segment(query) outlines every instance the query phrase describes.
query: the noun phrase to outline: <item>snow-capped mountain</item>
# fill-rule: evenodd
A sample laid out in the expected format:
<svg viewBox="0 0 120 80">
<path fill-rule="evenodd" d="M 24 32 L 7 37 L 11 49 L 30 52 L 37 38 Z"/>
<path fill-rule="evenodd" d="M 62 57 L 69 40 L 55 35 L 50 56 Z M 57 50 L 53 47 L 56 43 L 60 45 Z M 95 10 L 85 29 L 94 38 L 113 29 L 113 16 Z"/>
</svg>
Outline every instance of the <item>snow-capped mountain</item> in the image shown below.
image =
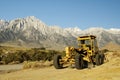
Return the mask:
<svg viewBox="0 0 120 80">
<path fill-rule="evenodd" d="M 0 19 L 0 31 L 6 28 L 6 26 L 10 23 L 6 21 L 5 21 Z"/>
<path fill-rule="evenodd" d="M 82 30 L 77 27 L 73 27 L 75 28 L 65 28 L 64 30 L 70 33 L 72 33 L 70 34 L 76 37 L 78 37 L 82 32 Z"/>
<path fill-rule="evenodd" d="M 74 36 L 73 36 L 68 32 L 61 28 L 54 26 L 50 27 L 45 24 L 41 21 L 33 16 L 29 16 L 31 17 L 24 18 L 13 20 L 8 22 L 8 25 L 3 25 L 6 23 L 2 21 L 0 21 L 0 43 L 3 44 L 3 43 L 6 44 L 21 46 L 34 47 L 45 47 L 49 48 L 54 49 L 54 48 L 61 49 L 64 47 L 69 45 L 70 46 L 74 46 L 76 45 L 76 41 Z"/>
<path fill-rule="evenodd" d="M 96 35 L 100 46 L 103 46 L 109 42 L 114 42 L 118 44 L 120 44 L 120 29 L 111 29 L 95 28 L 91 28 L 84 30 L 79 29 L 78 27 L 72 28 L 66 28 L 64 29 L 57 26 L 49 26 L 44 23 L 35 17 L 34 16 L 30 16 L 30 17 L 23 18 L 19 18 L 14 20 L 8 21 L 0 20 L 0 44 L 3 45 L 7 45 L 5 44 L 10 45 L 22 46 L 29 47 L 45 47 L 51 49 L 64 49 L 65 46 L 72 46 L 76 47 L 77 45 L 76 37 L 83 35 L 87 35 L 91 34 Z"/>
<path fill-rule="evenodd" d="M 111 28 L 108 30 L 107 31 L 113 34 L 120 34 L 120 29 L 115 28 Z"/>
</svg>

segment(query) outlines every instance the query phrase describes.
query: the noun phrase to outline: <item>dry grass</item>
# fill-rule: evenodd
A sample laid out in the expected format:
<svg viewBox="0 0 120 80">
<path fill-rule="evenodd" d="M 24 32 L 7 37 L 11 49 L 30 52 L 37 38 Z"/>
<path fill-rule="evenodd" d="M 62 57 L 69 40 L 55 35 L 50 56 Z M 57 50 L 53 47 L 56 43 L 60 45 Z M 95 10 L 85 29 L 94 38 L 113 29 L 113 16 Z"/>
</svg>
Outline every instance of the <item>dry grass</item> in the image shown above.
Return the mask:
<svg viewBox="0 0 120 80">
<path fill-rule="evenodd" d="M 115 52 L 114 51 L 112 55 L 116 57 L 120 57 L 120 52 L 116 52 L 118 51 Z"/>
<path fill-rule="evenodd" d="M 116 58 L 120 58 L 120 52 L 114 51 L 112 52 L 106 52 L 105 54 L 106 58 L 108 61 L 112 60 Z"/>
<path fill-rule="evenodd" d="M 9 73 L 2 75 L 1 73 L 0 78 L 0 80 L 120 80 L 120 60 L 119 53 L 117 52 L 109 52 L 105 53 L 107 54 L 109 61 L 104 64 L 99 66 L 95 66 L 94 68 L 89 69 L 77 70 L 73 68 L 74 69 L 70 68 L 66 68 L 58 70 L 57 70 L 53 67 L 48 67 L 46 66 L 51 66 L 52 64 L 53 63 L 48 61 L 44 62 L 42 61 L 40 62 L 37 61 L 33 62 L 25 62 L 25 65 L 27 65 L 27 69 L 25 67 L 25 71 L 24 69 L 20 71 L 14 72 L 7 74 Z M 42 65 L 42 67 L 42 69 L 34 69 L 35 67 L 39 68 L 41 67 Z M 33 68 L 33 69 L 28 69 L 29 68 Z M 47 68 L 43 68 L 43 67 L 45 67 Z"/>
<path fill-rule="evenodd" d="M 52 62 L 48 61 L 43 62 L 45 61 L 25 61 L 23 64 L 23 69 L 28 69 L 33 68 L 31 69 L 36 68 L 41 68 L 48 67 L 52 66 Z"/>
</svg>

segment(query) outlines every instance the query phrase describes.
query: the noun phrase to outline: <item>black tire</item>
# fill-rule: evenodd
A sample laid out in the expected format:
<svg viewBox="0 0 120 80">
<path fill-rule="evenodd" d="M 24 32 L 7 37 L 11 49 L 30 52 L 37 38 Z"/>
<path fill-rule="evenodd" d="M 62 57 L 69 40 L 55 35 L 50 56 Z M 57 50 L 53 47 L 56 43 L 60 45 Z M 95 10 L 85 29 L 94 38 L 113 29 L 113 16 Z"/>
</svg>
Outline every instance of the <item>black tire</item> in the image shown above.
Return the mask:
<svg viewBox="0 0 120 80">
<path fill-rule="evenodd" d="M 78 54 L 76 54 L 75 59 L 75 65 L 76 69 L 83 69 L 84 67 L 84 63 L 82 55 Z"/>
<path fill-rule="evenodd" d="M 101 63 L 101 58 L 100 54 L 96 54 L 95 59 L 95 61 L 96 65 L 100 65 Z"/>
<path fill-rule="evenodd" d="M 88 68 L 88 61 L 85 61 L 84 59 L 84 68 Z"/>
<path fill-rule="evenodd" d="M 62 64 L 60 64 L 60 60 L 61 58 L 62 60 L 61 55 L 55 55 L 53 59 L 53 64 L 56 69 L 61 69 L 62 68 Z"/>
<path fill-rule="evenodd" d="M 104 63 L 104 56 L 105 58 L 104 54 L 100 53 L 102 54 L 96 54 L 96 58 L 95 56 L 96 60 L 96 65 L 100 65 Z"/>
<path fill-rule="evenodd" d="M 100 55 L 101 59 L 101 63 L 99 64 L 103 64 L 104 62 L 105 55 L 102 53 Z"/>
</svg>

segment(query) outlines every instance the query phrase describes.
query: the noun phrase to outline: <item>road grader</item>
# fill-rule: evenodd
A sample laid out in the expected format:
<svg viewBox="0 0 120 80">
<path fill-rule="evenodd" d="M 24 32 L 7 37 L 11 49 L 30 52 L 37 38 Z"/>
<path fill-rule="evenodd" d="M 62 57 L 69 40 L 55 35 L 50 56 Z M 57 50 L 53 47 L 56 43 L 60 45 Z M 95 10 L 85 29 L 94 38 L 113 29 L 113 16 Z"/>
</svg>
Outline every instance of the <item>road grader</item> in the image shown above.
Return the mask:
<svg viewBox="0 0 120 80">
<path fill-rule="evenodd" d="M 58 54 L 54 56 L 53 63 L 54 67 L 57 69 L 62 69 L 64 65 L 68 64 L 70 65 L 74 65 L 76 69 L 80 69 L 87 68 L 90 63 L 94 66 L 96 65 L 100 65 L 104 63 L 104 54 L 102 54 L 99 50 L 96 38 L 96 36 L 92 35 L 88 35 L 90 36 L 82 36 L 77 38 L 78 42 L 78 46 L 79 48 L 70 47 L 66 47 L 65 50 L 66 55 L 63 57 L 62 56 Z"/>
</svg>

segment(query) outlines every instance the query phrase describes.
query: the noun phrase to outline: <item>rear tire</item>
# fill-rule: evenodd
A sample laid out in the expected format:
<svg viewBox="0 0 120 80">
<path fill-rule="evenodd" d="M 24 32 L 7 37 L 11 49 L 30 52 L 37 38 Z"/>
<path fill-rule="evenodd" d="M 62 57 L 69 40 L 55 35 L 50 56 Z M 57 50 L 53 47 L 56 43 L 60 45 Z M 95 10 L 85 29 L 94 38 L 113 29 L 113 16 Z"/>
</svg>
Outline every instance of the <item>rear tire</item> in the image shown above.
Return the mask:
<svg viewBox="0 0 120 80">
<path fill-rule="evenodd" d="M 76 69 L 83 69 L 84 67 L 84 63 L 82 55 L 78 54 L 76 54 L 75 59 L 75 65 Z"/>
<path fill-rule="evenodd" d="M 104 56 L 105 58 L 104 54 L 100 53 L 102 54 L 96 54 L 96 58 L 95 56 L 96 61 L 96 65 L 100 65 L 104 63 Z"/>
<path fill-rule="evenodd" d="M 55 55 L 53 60 L 53 64 L 56 69 L 61 69 L 63 67 L 61 63 L 60 65 L 60 60 L 61 58 L 62 60 L 61 55 Z"/>
<path fill-rule="evenodd" d="M 100 54 L 101 58 L 101 64 L 105 63 L 104 62 L 105 55 L 102 53 Z"/>
<path fill-rule="evenodd" d="M 95 59 L 95 61 L 96 65 L 100 65 L 101 64 L 101 60 L 100 57 L 101 59 L 100 54 L 96 54 Z"/>
</svg>

